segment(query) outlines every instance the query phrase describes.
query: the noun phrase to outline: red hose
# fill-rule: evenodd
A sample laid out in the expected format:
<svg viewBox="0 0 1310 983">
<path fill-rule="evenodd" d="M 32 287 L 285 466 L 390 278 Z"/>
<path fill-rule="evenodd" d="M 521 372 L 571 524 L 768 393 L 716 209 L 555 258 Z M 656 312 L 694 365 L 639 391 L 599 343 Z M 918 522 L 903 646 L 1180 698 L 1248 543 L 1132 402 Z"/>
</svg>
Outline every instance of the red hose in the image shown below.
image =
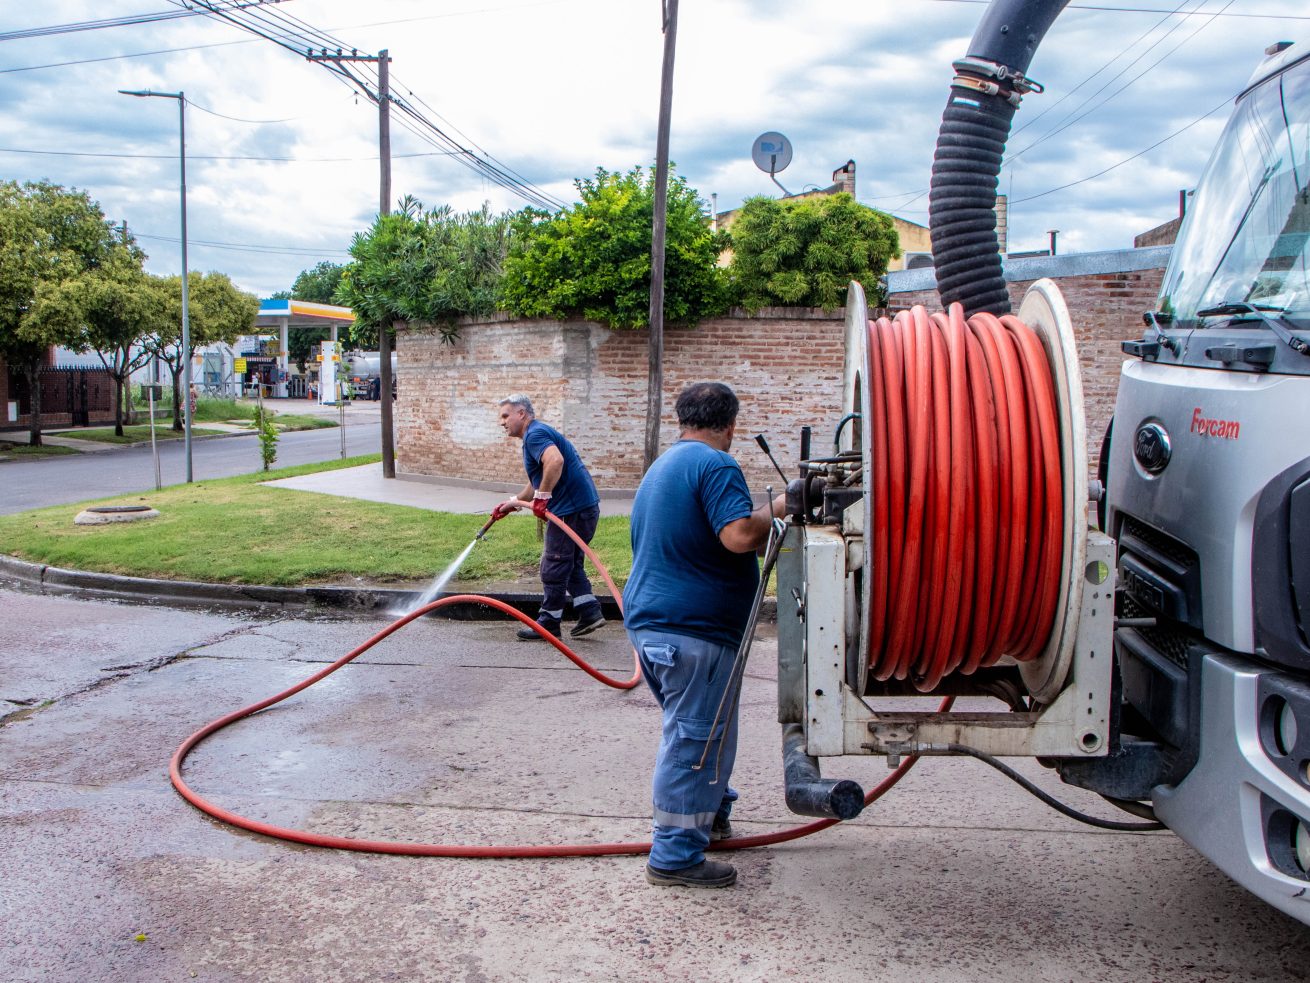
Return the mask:
<svg viewBox="0 0 1310 983">
<path fill-rule="evenodd" d="M 1063 543 L 1062 484 L 1057 403 L 1049 362 L 1039 336 L 1016 317 L 979 314 L 966 320 L 959 303 L 930 317 L 922 306 L 867 325 L 872 420 L 865 423 L 872 466 L 872 560 L 867 660 L 871 675 L 879 680 L 910 678 L 920 692 L 934 691 L 945 675 L 993 665 L 1005 655 L 1024 662 L 1040 656 L 1053 629 Z"/>
<path fill-rule="evenodd" d="M 428 613 L 450 605 L 472 603 L 494 608 L 536 629 L 566 657 L 593 678 L 615 689 L 632 689 L 640 680 L 640 668 L 634 651 L 634 675 L 626 680 L 617 680 L 596 669 L 526 615 L 498 599 L 477 595 L 454 595 L 436 600 L 398 619 L 336 661 L 293 687 L 210 722 L 183 741 L 171 758 L 169 772 L 173 786 L 192 806 L 225 823 L 270 837 L 315 846 L 372 853 L 461 858 L 514 858 L 619 855 L 649 853 L 651 842 L 550 845 L 454 845 L 359 839 L 315 833 L 261 822 L 223 808 L 191 789 L 181 775 L 188 754 L 206 738 L 243 718 L 281 702 L 340 669 L 390 635 Z M 832 826 L 839 820 L 822 820 L 767 834 L 735 838 L 711 844 L 710 849 L 721 850 L 773 845 L 802 837 Z M 622 597 L 599 558 L 575 532 L 555 516 L 547 512 L 548 518 L 578 544 L 599 570 L 622 611 Z M 912 755 L 864 797 L 867 806 L 895 785 L 918 758 Z M 939 709 L 944 712 L 952 702 L 947 698 Z"/>
</svg>

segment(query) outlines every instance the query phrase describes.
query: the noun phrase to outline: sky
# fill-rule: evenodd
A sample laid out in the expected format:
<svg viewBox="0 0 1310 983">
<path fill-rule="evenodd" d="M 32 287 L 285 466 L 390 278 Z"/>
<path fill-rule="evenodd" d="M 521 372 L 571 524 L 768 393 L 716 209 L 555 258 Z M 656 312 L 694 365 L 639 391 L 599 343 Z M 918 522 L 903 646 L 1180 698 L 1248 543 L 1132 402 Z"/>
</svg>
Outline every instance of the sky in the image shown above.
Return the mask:
<svg viewBox="0 0 1310 983">
<path fill-rule="evenodd" d="M 265 298 L 320 261 L 347 262 L 351 238 L 372 223 L 379 207 L 378 110 L 324 67 L 221 21 L 200 16 L 31 37 L 30 29 L 179 9 L 171 0 L 49 0 L 21 5 L 9 0 L 0 33 L 0 179 L 51 181 L 85 190 L 115 223 L 126 221 L 156 274 L 175 274 L 181 267 L 177 101 L 120 96 L 118 89 L 185 91 L 189 267 L 227 273 L 241 287 Z M 979 0 L 874 0 L 851 4 L 772 0 L 686 0 L 679 7 L 670 156 L 691 186 L 723 212 L 751 196 L 783 194 L 750 160 L 753 141 L 767 130 L 786 134 L 794 160 L 776 179 L 789 193 L 830 184 L 833 169 L 856 160 L 858 200 L 926 226 L 930 163 L 955 59 L 963 56 L 985 7 Z M 1177 215 L 1179 190 L 1193 187 L 1238 94 L 1272 42 L 1310 37 L 1310 9 L 1291 0 L 1073 0 L 1049 32 L 1028 71 L 1046 90 L 1027 96 L 1015 119 L 999 190 L 1010 196 L 1010 250 L 1044 249 L 1057 228 L 1061 253 L 1129 247 L 1134 236 Z M 663 40 L 660 0 L 285 0 L 272 8 L 364 52 L 390 51 L 392 88 L 464 147 L 484 152 L 560 202 L 576 202 L 574 179 L 654 162 Z M 527 203 L 393 121 L 392 201 L 410 194 L 428 207 L 516 209 Z"/>
</svg>

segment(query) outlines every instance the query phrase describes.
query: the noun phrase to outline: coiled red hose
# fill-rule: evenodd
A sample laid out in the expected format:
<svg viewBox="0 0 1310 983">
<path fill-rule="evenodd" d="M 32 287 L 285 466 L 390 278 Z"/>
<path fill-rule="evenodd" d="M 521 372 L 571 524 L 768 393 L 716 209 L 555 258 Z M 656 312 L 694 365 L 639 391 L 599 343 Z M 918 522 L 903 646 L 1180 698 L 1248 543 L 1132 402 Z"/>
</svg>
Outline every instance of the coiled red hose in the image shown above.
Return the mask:
<svg viewBox="0 0 1310 983">
<path fill-rule="evenodd" d="M 189 787 L 181 775 L 187 755 L 205 739 L 237 721 L 276 704 L 322 680 L 419 617 L 446 606 L 470 603 L 494 608 L 532 627 L 584 672 L 608 686 L 623 690 L 634 688 L 640 680 L 640 668 L 634 651 L 634 675 L 626 680 L 615 679 L 593 667 L 522 612 L 497 599 L 478 595 L 456 595 L 438 599 L 394 621 L 339 659 L 293 687 L 210 722 L 183 741 L 171 758 L 169 771 L 172 785 L 189 803 L 209 815 L 231 825 L 266 836 L 314 846 L 373 853 L 458 858 L 530 858 L 644 854 L 650 852 L 650 842 L 549 845 L 460 845 L 360 839 L 308 832 L 252 819 L 213 803 Z M 710 850 L 726 850 L 773 845 L 806 836 L 836 824 L 839 820 L 822 820 L 767 834 L 734 838 L 710 844 Z M 622 610 L 621 595 L 597 555 L 566 524 L 547 512 L 548 519 L 570 536 L 597 568 Z M 890 790 L 917 760 L 917 756 L 908 757 L 865 797 L 866 806 Z M 950 699 L 943 702 L 939 710 L 949 709 Z"/>
<path fill-rule="evenodd" d="M 1052 631 L 1059 588 L 1064 529 L 1058 410 L 1050 366 L 1040 338 L 1018 318 L 980 313 L 966 319 L 959 303 L 931 316 L 920 306 L 868 323 L 866 368 L 872 419 L 863 422 L 866 458 L 871 461 L 872 525 L 868 538 L 872 555 L 868 650 L 868 670 L 878 680 L 909 678 L 920 692 L 930 692 L 951 672 L 971 673 L 1006 656 L 1025 662 L 1040 655 Z"/>
</svg>

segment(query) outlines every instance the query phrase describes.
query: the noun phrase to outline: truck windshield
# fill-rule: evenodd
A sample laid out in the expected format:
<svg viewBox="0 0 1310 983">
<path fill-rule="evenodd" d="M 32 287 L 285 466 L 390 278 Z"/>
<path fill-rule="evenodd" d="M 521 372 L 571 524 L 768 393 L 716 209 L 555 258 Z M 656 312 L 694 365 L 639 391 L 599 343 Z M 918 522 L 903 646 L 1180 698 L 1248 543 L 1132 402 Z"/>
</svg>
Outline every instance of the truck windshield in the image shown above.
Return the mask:
<svg viewBox="0 0 1310 983">
<path fill-rule="evenodd" d="M 1280 310 L 1288 320 L 1310 320 L 1310 280 L 1307 275 L 1307 261 L 1310 257 L 1310 60 L 1304 60 L 1256 87 L 1241 100 L 1202 176 L 1163 280 L 1160 309 L 1179 322 L 1197 322 L 1197 312 L 1236 303 L 1257 304 Z"/>
</svg>

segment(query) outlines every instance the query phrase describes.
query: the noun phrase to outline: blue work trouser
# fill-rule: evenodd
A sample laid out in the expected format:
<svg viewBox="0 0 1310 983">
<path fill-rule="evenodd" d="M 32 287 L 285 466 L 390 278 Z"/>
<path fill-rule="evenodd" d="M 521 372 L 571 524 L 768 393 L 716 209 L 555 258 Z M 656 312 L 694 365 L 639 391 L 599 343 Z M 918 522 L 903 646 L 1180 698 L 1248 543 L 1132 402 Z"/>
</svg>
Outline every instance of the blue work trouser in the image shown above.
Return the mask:
<svg viewBox="0 0 1310 983">
<path fill-rule="evenodd" d="M 712 724 L 731 673 L 737 649 L 689 636 L 649 630 L 635 630 L 628 633 L 639 656 L 643 677 L 663 711 L 662 735 L 653 778 L 653 840 L 649 863 L 661 869 L 677 870 L 702 862 L 715 818 L 726 819 L 738 794 L 728 785 L 735 759 L 738 728 L 736 712 L 727 708 L 711 735 Z"/>
<path fill-rule="evenodd" d="M 546 528 L 540 570 L 544 591 L 541 611 L 557 620 L 563 613 L 567 597 L 571 597 L 583 604 L 594 603 L 592 586 L 584 570 L 585 554 L 567 534 L 549 521 Z M 594 505 L 558 518 L 571 528 L 584 542 L 589 543 L 595 534 L 599 516 L 599 505 Z"/>
</svg>

